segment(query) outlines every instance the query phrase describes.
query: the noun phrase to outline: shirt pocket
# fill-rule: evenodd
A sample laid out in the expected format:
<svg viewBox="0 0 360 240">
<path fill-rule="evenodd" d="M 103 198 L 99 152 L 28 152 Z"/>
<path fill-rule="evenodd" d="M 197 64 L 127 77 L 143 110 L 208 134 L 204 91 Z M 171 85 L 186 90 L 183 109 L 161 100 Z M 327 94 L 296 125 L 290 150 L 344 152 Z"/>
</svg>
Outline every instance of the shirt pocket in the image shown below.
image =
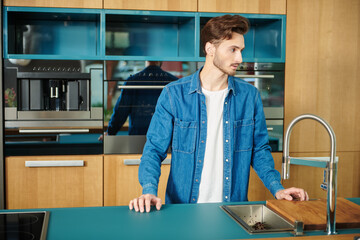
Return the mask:
<svg viewBox="0 0 360 240">
<path fill-rule="evenodd" d="M 235 145 L 235 151 L 248 151 L 252 150 L 253 146 L 254 130 L 254 120 L 252 119 L 243 119 L 234 122 Z"/>
<path fill-rule="evenodd" d="M 184 121 L 177 119 L 175 119 L 172 146 L 172 150 L 174 151 L 186 153 L 193 153 L 195 150 L 196 130 L 197 126 L 197 122 L 195 121 Z"/>
</svg>

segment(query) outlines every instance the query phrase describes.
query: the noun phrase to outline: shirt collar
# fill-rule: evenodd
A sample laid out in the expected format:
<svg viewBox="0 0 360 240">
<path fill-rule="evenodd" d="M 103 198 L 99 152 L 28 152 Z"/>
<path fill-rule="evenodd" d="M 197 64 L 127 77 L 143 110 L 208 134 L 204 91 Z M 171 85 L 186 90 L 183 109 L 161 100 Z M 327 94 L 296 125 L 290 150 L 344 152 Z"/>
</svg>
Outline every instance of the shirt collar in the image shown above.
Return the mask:
<svg viewBox="0 0 360 240">
<path fill-rule="evenodd" d="M 195 92 L 199 93 L 203 92 L 201 90 L 200 73 L 203 67 L 201 67 L 196 73 L 192 75 L 190 88 L 188 94 L 191 94 Z M 229 75 L 228 78 L 228 85 L 229 93 L 232 92 L 235 96 L 236 94 L 236 92 L 234 86 L 234 77 Z"/>
</svg>

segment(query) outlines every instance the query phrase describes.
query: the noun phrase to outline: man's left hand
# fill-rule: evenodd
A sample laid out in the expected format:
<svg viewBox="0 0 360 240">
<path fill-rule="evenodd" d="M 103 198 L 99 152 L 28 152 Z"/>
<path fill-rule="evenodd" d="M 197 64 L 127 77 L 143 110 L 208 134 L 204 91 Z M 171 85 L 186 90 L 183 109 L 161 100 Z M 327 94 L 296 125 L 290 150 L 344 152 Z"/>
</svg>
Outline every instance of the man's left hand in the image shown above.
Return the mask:
<svg viewBox="0 0 360 240">
<path fill-rule="evenodd" d="M 304 189 L 292 187 L 293 188 L 291 188 L 280 190 L 275 194 L 276 199 L 280 200 L 281 199 L 289 200 L 290 201 L 295 200 L 304 201 L 308 201 L 309 199 L 307 192 Z"/>
</svg>

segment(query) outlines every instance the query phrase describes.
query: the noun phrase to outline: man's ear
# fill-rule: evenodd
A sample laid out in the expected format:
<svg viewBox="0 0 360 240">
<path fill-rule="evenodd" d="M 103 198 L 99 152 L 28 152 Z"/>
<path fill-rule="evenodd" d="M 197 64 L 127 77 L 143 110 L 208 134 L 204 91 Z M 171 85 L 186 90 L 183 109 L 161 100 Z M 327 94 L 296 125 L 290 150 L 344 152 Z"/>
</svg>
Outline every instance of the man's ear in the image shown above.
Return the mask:
<svg viewBox="0 0 360 240">
<path fill-rule="evenodd" d="M 213 55 L 215 51 L 215 45 L 209 42 L 208 41 L 205 45 L 206 56 L 207 55 L 213 56 Z"/>
</svg>

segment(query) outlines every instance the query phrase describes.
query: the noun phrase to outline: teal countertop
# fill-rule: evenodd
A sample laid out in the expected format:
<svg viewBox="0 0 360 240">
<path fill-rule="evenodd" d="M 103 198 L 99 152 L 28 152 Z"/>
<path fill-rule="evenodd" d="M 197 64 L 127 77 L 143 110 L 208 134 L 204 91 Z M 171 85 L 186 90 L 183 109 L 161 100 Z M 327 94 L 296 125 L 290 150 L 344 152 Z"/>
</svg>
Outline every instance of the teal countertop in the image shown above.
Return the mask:
<svg viewBox="0 0 360 240">
<path fill-rule="evenodd" d="M 164 205 L 160 211 L 152 209 L 151 213 L 139 213 L 134 211 L 130 211 L 127 206 L 111 207 L 64 208 L 42 209 L 50 212 L 47 239 L 50 240 L 65 239 L 69 240 L 74 239 L 136 239 L 189 239 L 193 240 L 198 239 L 247 239 L 287 237 L 294 236 L 290 233 L 255 234 L 250 235 L 236 222 L 219 207 L 223 204 L 217 203 L 211 204 L 176 204 Z M 348 229 L 344 230 L 338 230 L 338 234 L 343 234 L 360 233 L 360 229 Z M 324 231 L 310 231 L 304 233 L 307 235 L 325 235 Z M 242 203 L 230 203 L 233 204 L 257 204 L 265 202 L 244 202 Z M 360 205 L 360 198 L 351 198 L 350 200 Z M 1 210 L 7 212 L 20 210 Z M 21 210 L 22 211 L 37 211 L 35 210 Z"/>
</svg>

